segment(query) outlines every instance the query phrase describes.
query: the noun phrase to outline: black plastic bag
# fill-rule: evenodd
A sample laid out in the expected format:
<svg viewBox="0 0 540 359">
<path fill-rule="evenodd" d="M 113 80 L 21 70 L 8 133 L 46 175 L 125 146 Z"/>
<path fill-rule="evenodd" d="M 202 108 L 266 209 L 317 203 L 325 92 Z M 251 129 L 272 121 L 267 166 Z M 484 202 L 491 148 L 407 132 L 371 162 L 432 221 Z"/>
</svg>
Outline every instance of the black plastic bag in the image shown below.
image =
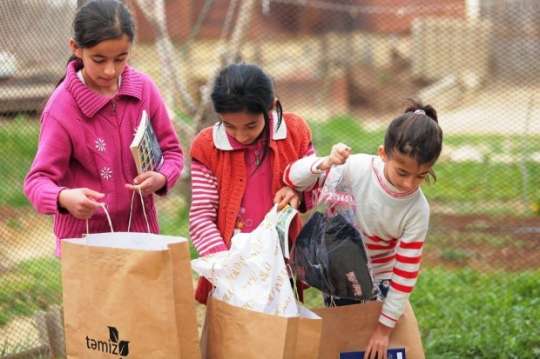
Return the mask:
<svg viewBox="0 0 540 359">
<path fill-rule="evenodd" d="M 294 268 L 299 279 L 305 283 L 320 290 L 328 296 L 359 301 L 373 299 L 376 294 L 362 237 L 353 223 L 353 206 L 352 201 L 342 200 L 348 196 L 336 192 L 336 186 L 324 186 L 325 195 L 319 204 L 319 209 L 324 208 L 324 210 L 315 212 L 303 227 L 296 241 L 293 256 Z"/>
</svg>

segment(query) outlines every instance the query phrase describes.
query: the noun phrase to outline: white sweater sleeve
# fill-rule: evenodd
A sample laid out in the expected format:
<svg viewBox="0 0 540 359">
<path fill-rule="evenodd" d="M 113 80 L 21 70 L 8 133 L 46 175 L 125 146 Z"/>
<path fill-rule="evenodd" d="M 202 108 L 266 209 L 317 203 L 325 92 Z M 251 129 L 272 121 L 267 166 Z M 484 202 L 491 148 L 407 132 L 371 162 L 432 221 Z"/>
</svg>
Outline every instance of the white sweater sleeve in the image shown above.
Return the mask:
<svg viewBox="0 0 540 359">
<path fill-rule="evenodd" d="M 320 176 L 326 172 L 317 170 L 318 165 L 323 161 L 324 157 L 313 156 L 304 157 L 287 166 L 285 170 L 283 180 L 286 185 L 301 192 L 312 189 L 317 182 Z"/>
<path fill-rule="evenodd" d="M 398 241 L 396 249 L 395 260 L 391 275 L 389 291 L 383 303 L 382 311 L 379 318 L 379 322 L 386 326 L 393 328 L 400 317 L 403 313 L 408 299 L 415 286 L 419 273 L 423 246 L 429 225 L 429 208 L 426 201 L 418 205 L 422 206 L 416 209 L 410 218 L 402 236 Z"/>
</svg>

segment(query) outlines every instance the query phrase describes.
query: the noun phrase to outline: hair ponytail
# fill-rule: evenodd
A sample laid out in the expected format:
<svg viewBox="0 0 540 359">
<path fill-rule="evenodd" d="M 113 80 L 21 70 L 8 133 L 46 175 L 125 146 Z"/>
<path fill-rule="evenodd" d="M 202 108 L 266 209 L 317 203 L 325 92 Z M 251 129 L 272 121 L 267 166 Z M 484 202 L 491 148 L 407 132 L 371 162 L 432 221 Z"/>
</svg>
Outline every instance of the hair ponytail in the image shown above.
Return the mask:
<svg viewBox="0 0 540 359">
<path fill-rule="evenodd" d="M 423 111 L 425 115 L 429 117 L 433 120 L 438 123 L 438 119 L 436 110 L 430 105 L 423 105 L 419 102 L 410 99 L 411 104 L 405 109 L 404 113 L 412 112 L 413 113 L 417 112 L 419 110 Z"/>
<path fill-rule="evenodd" d="M 406 108 L 404 113 L 392 121 L 386 131 L 384 142 L 384 148 L 386 153 L 390 158 L 395 151 L 411 157 L 415 159 L 419 165 L 426 164 L 434 164 L 438 158 L 442 150 L 443 133 L 438 123 L 438 118 L 436 110 L 430 105 L 423 105 L 418 102 L 411 101 L 411 105 Z"/>
<path fill-rule="evenodd" d="M 67 64 L 66 65 L 73 61 L 78 60 L 79 60 L 79 58 L 73 54 L 68 58 Z M 55 87 L 58 87 L 64 80 L 66 76 L 65 73 L 64 74 L 60 80 L 57 83 Z"/>
<path fill-rule="evenodd" d="M 279 99 L 276 99 L 275 102 L 275 109 L 277 116 L 277 124 L 276 129 L 280 127 L 283 119 L 283 110 L 282 105 Z"/>
</svg>

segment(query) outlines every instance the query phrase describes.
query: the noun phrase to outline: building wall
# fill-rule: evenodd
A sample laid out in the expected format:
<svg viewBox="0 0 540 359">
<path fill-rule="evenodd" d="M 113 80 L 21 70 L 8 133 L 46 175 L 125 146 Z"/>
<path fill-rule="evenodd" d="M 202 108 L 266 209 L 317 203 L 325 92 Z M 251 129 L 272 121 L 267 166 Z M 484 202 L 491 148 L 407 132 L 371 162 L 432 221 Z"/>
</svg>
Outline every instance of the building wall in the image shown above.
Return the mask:
<svg viewBox="0 0 540 359">
<path fill-rule="evenodd" d="M 365 16 L 365 23 L 357 25 L 363 30 L 371 32 L 407 34 L 411 32 L 411 24 L 413 20 L 419 17 L 428 17 L 465 18 L 465 0 L 439 0 L 435 1 L 431 0 L 354 0 L 357 5 L 375 6 L 381 9 L 385 7 L 393 11 L 385 12 L 380 12 L 376 11 L 372 14 Z"/>
<path fill-rule="evenodd" d="M 181 40 L 188 37 L 192 27 L 192 17 L 194 1 L 190 0 L 165 0 L 165 9 L 167 16 L 167 25 L 169 36 L 174 40 Z M 142 42 L 153 42 L 155 38 L 154 30 L 150 23 L 146 19 L 134 0 L 126 0 L 127 3 L 135 18 L 137 29 L 137 41 Z"/>
<path fill-rule="evenodd" d="M 540 68 L 537 64 L 540 53 L 540 2 L 536 0 L 516 0 L 511 2 L 503 0 L 481 0 L 480 5 L 480 17 L 493 23 L 493 30 L 490 44 L 493 68 L 498 75 L 506 77 L 521 79 L 540 78 Z"/>
<path fill-rule="evenodd" d="M 266 38 L 276 36 L 303 36 L 331 32 L 348 32 L 356 30 L 379 33 L 409 34 L 411 27 L 411 22 L 418 17 L 442 17 L 465 18 L 465 0 L 352 0 L 353 5 L 358 6 L 359 12 L 353 13 L 323 9 L 312 6 L 270 2 L 269 13 L 265 14 L 259 1 L 255 8 L 255 13 L 248 36 L 252 38 Z M 188 37 L 204 6 L 206 0 L 165 0 L 169 33 L 173 40 L 184 40 Z M 228 9 L 230 4 L 230 0 L 221 0 L 213 2 L 198 35 L 197 39 L 216 39 L 220 37 Z M 138 40 L 144 42 L 150 42 L 154 40 L 154 34 L 153 29 L 137 7 L 134 0 L 126 0 L 135 14 L 138 27 Z M 351 0 L 333 0 L 332 4 L 351 5 Z M 239 3 L 236 10 L 236 17 L 239 7 Z"/>
</svg>

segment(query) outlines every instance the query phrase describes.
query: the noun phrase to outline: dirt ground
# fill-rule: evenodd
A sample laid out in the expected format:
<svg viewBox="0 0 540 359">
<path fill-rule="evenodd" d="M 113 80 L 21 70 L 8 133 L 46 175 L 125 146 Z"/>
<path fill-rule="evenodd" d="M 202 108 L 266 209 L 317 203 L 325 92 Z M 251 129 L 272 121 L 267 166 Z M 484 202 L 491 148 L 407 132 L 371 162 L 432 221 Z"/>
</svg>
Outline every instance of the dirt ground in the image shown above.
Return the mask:
<svg viewBox="0 0 540 359">
<path fill-rule="evenodd" d="M 441 266 L 448 269 L 469 268 L 485 273 L 502 270 L 515 272 L 540 269 L 540 217 L 518 218 L 480 215 L 433 214 L 431 228 L 424 251 L 424 266 Z M 49 217 L 38 215 L 27 209 L 0 209 L 0 275 L 12 265 L 20 261 L 36 257 L 51 256 L 54 251 L 54 239 L 51 233 L 52 224 Z M 10 346 L 22 345 L 19 333 L 26 333 L 24 340 L 30 343 L 37 343 L 37 333 L 31 318 L 23 318 L 12 322 L 9 326 L 0 330 L 0 337 L 5 337 Z M 198 328 L 201 333 L 204 321 L 205 307 L 197 303 L 196 308 Z M 196 285 L 196 275 L 194 275 L 194 285 Z"/>
<path fill-rule="evenodd" d="M 39 215 L 32 209 L 15 209 L 3 207 L 0 210 L 0 273 L 8 267 L 20 262 L 28 259 L 54 255 L 55 241 L 52 231 L 52 219 L 48 216 Z"/>
<path fill-rule="evenodd" d="M 540 217 L 499 217 L 480 214 L 466 215 L 434 213 L 432 217 L 430 230 L 424 252 L 424 263 L 428 265 L 440 265 L 451 268 L 469 267 L 481 271 L 505 270 L 510 271 L 520 271 L 540 268 Z M 52 233 L 52 223 L 49 217 L 36 214 L 28 209 L 18 209 L 0 208 L 0 273 L 9 266 L 26 259 L 53 255 L 55 243 Z"/>
<path fill-rule="evenodd" d="M 451 268 L 469 267 L 481 271 L 494 271 L 498 270 L 513 271 L 535 270 L 540 268 L 540 217 L 521 218 L 517 217 L 497 217 L 479 214 L 469 215 L 441 215 L 435 214 L 432 218 L 431 230 L 428 235 L 427 244 L 424 254 L 424 262 L 428 265 L 440 265 Z M 436 238 L 435 243 L 430 244 L 431 238 Z M 448 253 L 455 253 L 449 256 Z"/>
</svg>

